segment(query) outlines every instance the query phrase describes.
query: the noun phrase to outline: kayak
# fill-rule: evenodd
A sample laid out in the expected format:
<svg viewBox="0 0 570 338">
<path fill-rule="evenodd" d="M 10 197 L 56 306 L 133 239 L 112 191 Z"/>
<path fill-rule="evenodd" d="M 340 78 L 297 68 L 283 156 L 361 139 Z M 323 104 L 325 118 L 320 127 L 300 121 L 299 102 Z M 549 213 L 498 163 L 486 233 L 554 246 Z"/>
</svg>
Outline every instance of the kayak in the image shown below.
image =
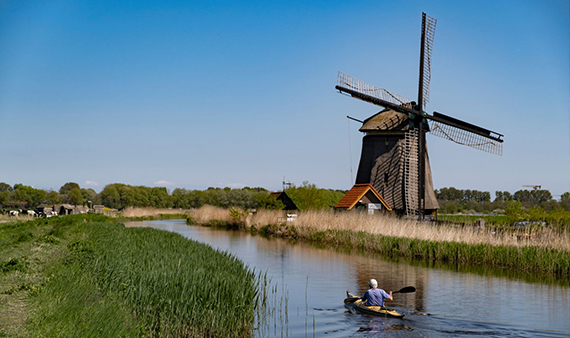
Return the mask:
<svg viewBox="0 0 570 338">
<path fill-rule="evenodd" d="M 353 303 L 354 307 L 357 311 L 362 313 L 380 316 L 387 317 L 399 318 L 403 318 L 405 314 L 401 314 L 394 310 L 383 307 L 377 306 L 366 306 L 360 298 Z"/>
<path fill-rule="evenodd" d="M 378 316 L 386 317 L 399 318 L 403 318 L 405 315 L 398 312 L 394 310 L 383 307 L 377 306 L 366 306 L 360 297 L 355 296 L 347 292 L 348 297 L 344 301 L 347 307 L 351 308 L 360 313 Z"/>
</svg>

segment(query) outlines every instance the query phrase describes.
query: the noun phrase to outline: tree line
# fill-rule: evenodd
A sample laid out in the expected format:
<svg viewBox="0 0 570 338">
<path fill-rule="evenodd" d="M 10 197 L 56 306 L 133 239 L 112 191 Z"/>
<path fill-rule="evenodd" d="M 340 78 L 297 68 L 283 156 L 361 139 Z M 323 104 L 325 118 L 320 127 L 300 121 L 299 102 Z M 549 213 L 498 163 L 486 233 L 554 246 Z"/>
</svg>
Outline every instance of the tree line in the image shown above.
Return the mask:
<svg viewBox="0 0 570 338">
<path fill-rule="evenodd" d="M 99 194 L 93 189 L 81 188 L 78 183 L 72 182 L 65 183 L 58 191 L 37 189 L 21 184 L 10 185 L 0 181 L 0 205 L 6 209 L 33 209 L 42 204 L 52 205 L 65 203 L 76 205 L 103 205 L 107 207 L 120 210 L 129 207 L 179 208 L 183 209 L 198 208 L 206 204 L 224 208 L 235 207 L 246 209 L 264 208 L 269 209 L 283 209 L 284 204 L 270 196 L 270 191 L 262 187 L 233 189 L 228 187 L 224 188 L 211 187 L 205 190 L 193 190 L 177 188 L 170 192 L 164 187 L 133 186 L 121 183 L 115 183 L 105 186 Z M 337 203 L 347 191 L 318 188 L 315 184 L 304 182 L 299 186 L 292 185 L 285 191 L 300 210 L 329 208 Z"/>
<path fill-rule="evenodd" d="M 483 212 L 490 212 L 494 211 L 501 212 L 510 207 L 517 205 L 521 208 L 532 209 L 541 209 L 548 212 L 559 209 L 563 210 L 570 211 L 570 191 L 562 194 L 560 200 L 556 201 L 548 190 L 540 189 L 531 189 L 533 190 L 522 189 L 517 191 L 513 194 L 507 191 L 495 191 L 495 197 L 491 202 L 491 196 L 490 192 L 474 190 L 464 190 L 451 187 L 434 190 L 440 206 L 439 213 L 453 213 L 470 211 Z"/>
<path fill-rule="evenodd" d="M 42 204 L 52 205 L 65 203 L 76 205 L 100 205 L 119 210 L 130 207 L 179 208 L 183 209 L 198 208 L 206 204 L 224 208 L 235 207 L 246 209 L 262 208 L 271 209 L 282 209 L 284 204 L 270 197 L 270 191 L 261 187 L 246 187 L 238 189 L 211 187 L 205 190 L 194 190 L 177 188 L 170 192 L 164 187 L 133 186 L 121 183 L 115 183 L 105 186 L 100 193 L 90 188 L 81 188 L 79 184 L 74 182 L 65 183 L 58 191 L 37 189 L 21 184 L 10 185 L 0 181 L 0 205 L 5 209 L 33 209 Z M 560 210 L 570 211 L 570 192 L 565 192 L 557 202 L 548 190 L 519 190 L 512 194 L 507 191 L 495 191 L 495 198 L 491 201 L 491 193 L 486 191 L 456 189 L 452 186 L 435 190 L 436 197 L 440 205 L 439 213 L 452 213 L 473 211 L 478 212 L 504 212 L 509 206 L 526 209 L 537 208 L 545 211 Z M 329 208 L 334 205 L 346 194 L 347 190 L 336 190 L 320 188 L 306 181 L 299 186 L 291 185 L 285 192 L 301 210 Z"/>
</svg>

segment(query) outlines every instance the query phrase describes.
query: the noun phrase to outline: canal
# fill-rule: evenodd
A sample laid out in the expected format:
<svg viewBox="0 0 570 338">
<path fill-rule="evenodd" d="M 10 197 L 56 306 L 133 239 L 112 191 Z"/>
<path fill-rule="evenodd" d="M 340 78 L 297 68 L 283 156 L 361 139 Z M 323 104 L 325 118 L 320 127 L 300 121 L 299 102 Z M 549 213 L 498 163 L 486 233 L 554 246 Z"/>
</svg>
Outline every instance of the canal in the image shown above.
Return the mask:
<svg viewBox="0 0 570 338">
<path fill-rule="evenodd" d="M 257 272 L 266 273 L 268 280 L 268 305 L 264 314 L 259 316 L 256 336 L 263 337 L 459 337 L 475 336 L 498 337 L 570 337 L 570 287 L 563 283 L 528 282 L 519 278 L 495 276 L 481 273 L 459 272 L 448 269 L 421 266 L 403 261 L 395 261 L 376 256 L 342 252 L 328 248 L 320 248 L 304 243 L 293 243 L 280 239 L 268 239 L 241 232 L 216 230 L 198 226 L 187 226 L 183 220 L 166 220 L 160 221 L 129 222 L 126 226 L 144 226 L 178 233 L 190 239 L 207 244 L 214 248 L 231 253 Z M 382 318 L 352 313 L 343 304 L 347 289 L 360 296 L 368 289 L 367 283 L 370 278 L 377 279 L 381 288 L 394 291 L 406 286 L 416 286 L 417 292 L 408 294 L 394 294 L 394 301 L 386 305 L 406 315 L 404 319 Z"/>
</svg>

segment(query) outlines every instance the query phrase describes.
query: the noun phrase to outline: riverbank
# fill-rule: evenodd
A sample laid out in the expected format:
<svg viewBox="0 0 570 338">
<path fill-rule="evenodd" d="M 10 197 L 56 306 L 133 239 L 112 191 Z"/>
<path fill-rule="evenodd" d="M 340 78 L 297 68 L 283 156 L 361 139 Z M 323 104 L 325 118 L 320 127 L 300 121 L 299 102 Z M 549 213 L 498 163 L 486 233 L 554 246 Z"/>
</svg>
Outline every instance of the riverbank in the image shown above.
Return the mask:
<svg viewBox="0 0 570 338">
<path fill-rule="evenodd" d="M 127 228 L 102 215 L 75 215 L 22 222 L 0 223 L 0 336 L 196 336 L 200 337 L 219 336 L 249 336 L 253 327 L 259 285 L 257 276 L 234 257 L 173 233 L 146 228 Z"/>
<path fill-rule="evenodd" d="M 515 229 L 506 228 L 502 231 L 478 227 L 440 226 L 387 216 L 371 216 L 361 213 L 336 213 L 328 211 L 318 211 L 300 212 L 293 220 L 287 221 L 282 212 L 266 210 L 253 214 L 206 206 L 189 212 L 188 223 L 209 226 L 241 229 L 266 236 L 276 236 L 341 247 L 345 247 L 377 253 L 390 257 L 403 257 L 408 259 L 434 261 L 464 265 L 491 266 L 529 272 L 562 276 L 570 276 L 570 234 L 567 230 L 547 227 Z"/>
</svg>

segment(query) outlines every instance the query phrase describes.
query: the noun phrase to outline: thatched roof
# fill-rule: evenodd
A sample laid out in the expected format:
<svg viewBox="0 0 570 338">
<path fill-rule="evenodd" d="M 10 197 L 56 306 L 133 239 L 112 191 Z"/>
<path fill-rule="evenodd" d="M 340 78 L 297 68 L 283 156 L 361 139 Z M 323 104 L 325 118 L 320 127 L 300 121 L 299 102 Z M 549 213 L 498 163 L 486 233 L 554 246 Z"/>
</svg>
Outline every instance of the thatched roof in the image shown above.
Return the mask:
<svg viewBox="0 0 570 338">
<path fill-rule="evenodd" d="M 358 130 L 362 132 L 379 131 L 407 131 L 409 128 L 409 118 L 407 114 L 402 113 L 389 109 L 385 109 L 381 111 L 365 120 L 362 127 Z"/>
</svg>

